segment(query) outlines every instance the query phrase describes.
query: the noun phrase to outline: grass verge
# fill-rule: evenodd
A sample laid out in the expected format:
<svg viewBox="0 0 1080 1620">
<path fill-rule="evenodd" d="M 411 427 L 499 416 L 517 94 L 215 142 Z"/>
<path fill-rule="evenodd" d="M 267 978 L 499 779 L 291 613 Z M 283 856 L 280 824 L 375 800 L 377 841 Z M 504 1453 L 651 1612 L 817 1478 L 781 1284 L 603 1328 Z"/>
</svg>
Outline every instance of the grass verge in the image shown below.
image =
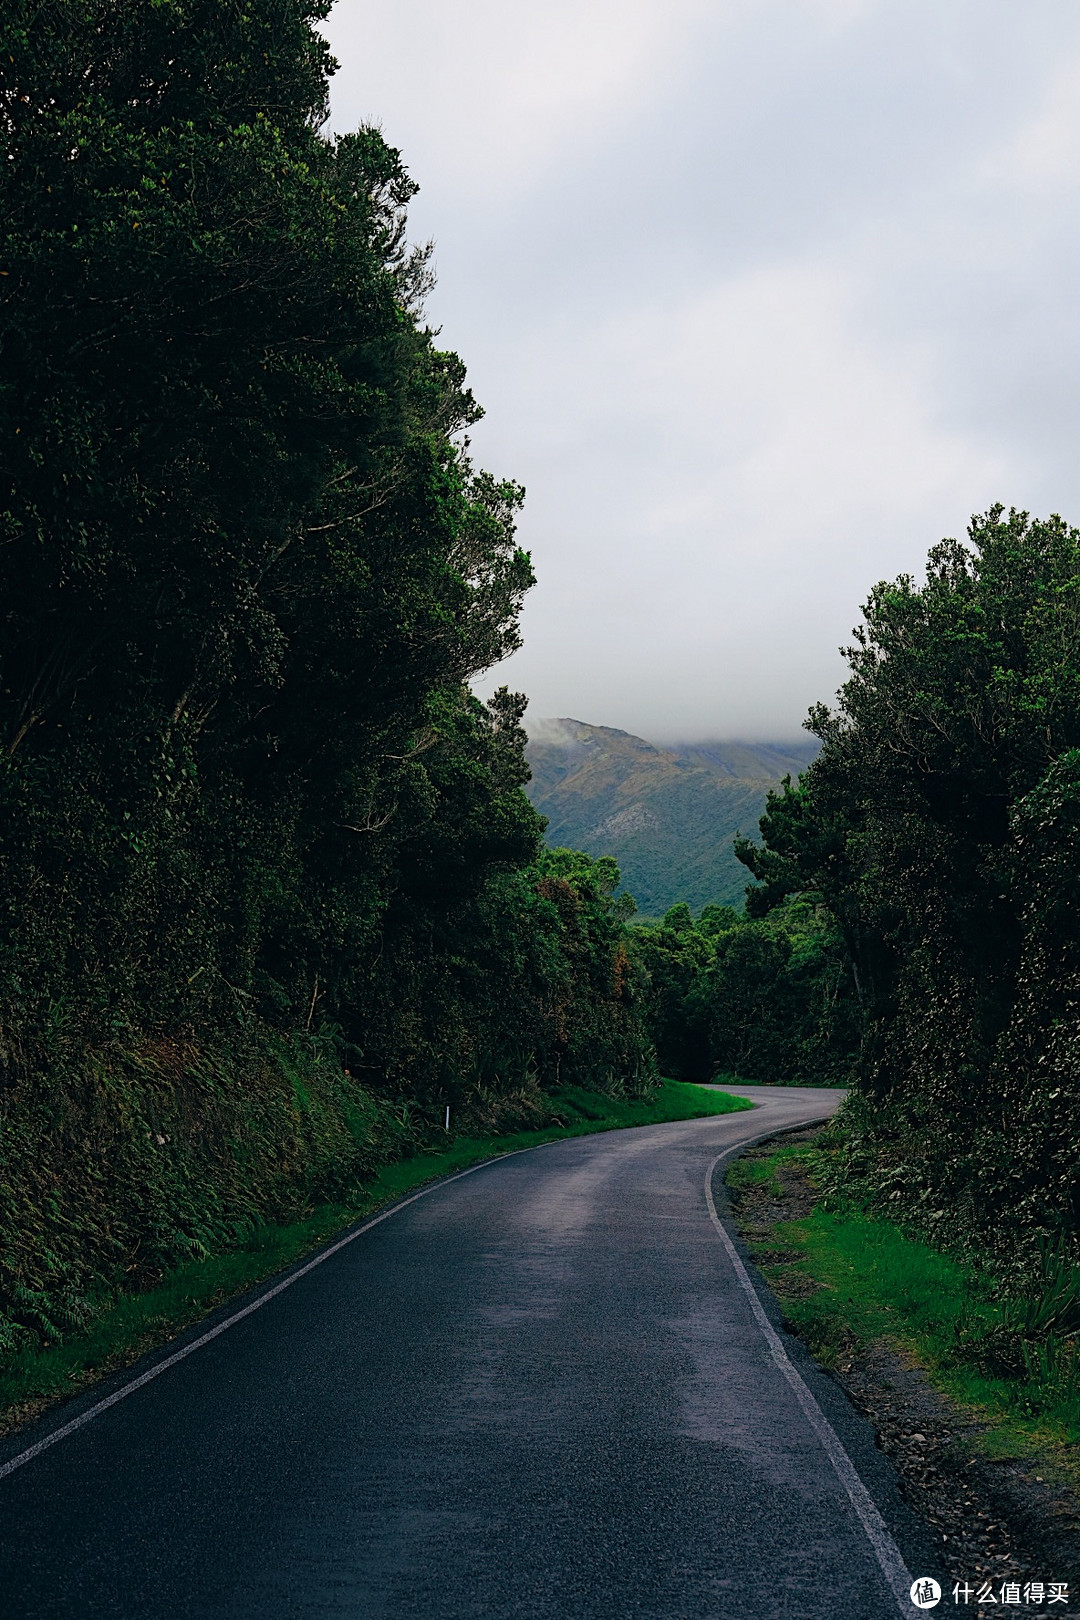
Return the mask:
<svg viewBox="0 0 1080 1620">
<path fill-rule="evenodd" d="M 796 1219 L 774 1219 L 747 1240 L 761 1271 L 782 1302 L 786 1318 L 822 1364 L 830 1368 L 884 1341 L 903 1351 L 939 1391 L 979 1420 L 982 1431 L 976 1443 L 986 1456 L 1000 1459 L 1038 1456 L 1047 1468 L 1075 1487 L 1080 1485 L 1080 1365 L 1075 1338 L 1029 1334 L 1026 1327 L 1045 1313 L 1045 1301 L 1069 1283 L 1053 1271 L 1024 1299 L 1007 1297 L 989 1270 L 963 1257 L 942 1252 L 885 1220 L 851 1207 L 832 1209 L 810 1197 Z M 812 1142 L 779 1147 L 754 1161 L 736 1161 L 727 1182 L 737 1200 L 748 1192 L 758 1201 L 775 1199 L 777 1213 L 784 1211 L 786 1183 L 812 1187 L 822 1148 Z"/>
<path fill-rule="evenodd" d="M 551 1141 L 602 1131 L 703 1117 L 750 1108 L 749 1101 L 683 1082 L 664 1081 L 649 1099 L 630 1102 L 568 1086 L 554 1099 L 562 1124 L 508 1136 L 453 1138 L 445 1150 L 385 1165 L 348 1203 L 318 1206 L 302 1221 L 286 1225 L 263 1225 L 233 1250 L 183 1265 L 147 1292 L 118 1298 L 102 1312 L 88 1332 L 39 1349 L 19 1351 L 0 1370 L 0 1435 L 37 1415 L 54 1401 L 71 1395 L 164 1342 L 224 1302 L 284 1268 L 347 1227 L 420 1186 L 488 1159 Z"/>
</svg>

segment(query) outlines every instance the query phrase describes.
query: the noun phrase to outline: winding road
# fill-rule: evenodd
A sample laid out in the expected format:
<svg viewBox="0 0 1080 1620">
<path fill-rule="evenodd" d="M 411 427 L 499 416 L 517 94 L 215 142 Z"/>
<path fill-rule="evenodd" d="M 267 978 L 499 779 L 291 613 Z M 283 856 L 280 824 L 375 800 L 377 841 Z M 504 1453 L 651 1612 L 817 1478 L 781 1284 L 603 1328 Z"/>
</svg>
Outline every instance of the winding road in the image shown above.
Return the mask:
<svg viewBox="0 0 1080 1620">
<path fill-rule="evenodd" d="M 919 1612 L 906 1597 L 911 1575 L 935 1574 L 923 1531 L 905 1509 L 870 1429 L 783 1330 L 723 1224 L 723 1160 L 751 1139 L 831 1112 L 839 1092 L 753 1087 L 754 1111 L 572 1139 L 501 1159 L 414 1195 L 318 1260 L 228 1306 L 183 1338 L 0 1446 L 0 1614 L 7 1620 L 286 1620 L 520 1620 L 892 1620 Z"/>
</svg>

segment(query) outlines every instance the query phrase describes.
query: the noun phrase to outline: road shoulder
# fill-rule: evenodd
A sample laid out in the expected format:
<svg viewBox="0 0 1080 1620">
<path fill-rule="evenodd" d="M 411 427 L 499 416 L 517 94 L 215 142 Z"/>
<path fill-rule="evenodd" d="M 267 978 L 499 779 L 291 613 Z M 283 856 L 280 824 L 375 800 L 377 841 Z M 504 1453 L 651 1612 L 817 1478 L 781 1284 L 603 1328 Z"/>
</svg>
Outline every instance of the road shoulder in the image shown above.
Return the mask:
<svg viewBox="0 0 1080 1620">
<path fill-rule="evenodd" d="M 38 1342 L 0 1361 L 0 1441 L 20 1435 L 38 1420 L 92 1403 L 127 1378 L 135 1364 L 169 1353 L 304 1264 L 351 1229 L 414 1192 L 499 1157 L 583 1135 L 749 1111 L 752 1102 L 719 1089 L 666 1080 L 645 1098 L 622 1098 L 569 1086 L 548 1098 L 550 1116 L 537 1127 L 506 1136 L 451 1136 L 444 1150 L 436 1143 L 424 1154 L 383 1164 L 365 1184 L 354 1187 L 346 1203 L 316 1205 L 300 1219 L 285 1224 L 261 1223 L 231 1248 L 186 1264 L 165 1275 L 155 1287 L 119 1295 L 106 1303 L 88 1329 L 52 1342 Z"/>
<path fill-rule="evenodd" d="M 845 1327 L 843 1310 L 828 1308 L 831 1320 L 827 1334 L 807 1326 L 820 1317 L 799 1306 L 825 1287 L 799 1243 L 800 1228 L 817 1204 L 818 1194 L 800 1157 L 781 1151 L 814 1140 L 822 1126 L 748 1148 L 728 1177 L 734 1222 L 777 1303 L 788 1332 L 801 1331 L 820 1366 L 874 1427 L 878 1443 L 899 1477 L 902 1496 L 932 1537 L 937 1559 L 950 1578 L 947 1596 L 952 1612 L 1068 1616 L 1080 1615 L 1080 1501 L 1065 1480 L 1051 1478 L 1046 1460 L 994 1453 L 993 1425 L 937 1388 L 912 1347 L 886 1334 L 867 1341 Z M 1037 1600 L 1039 1583 L 1049 1592 L 1050 1581 L 1069 1583 L 1069 1603 L 1043 1607 Z M 1002 1587 L 1020 1587 L 1020 1603 L 1001 1606 Z M 995 1600 L 992 1606 L 975 1601 L 988 1581 Z M 961 1602 L 953 1603 L 953 1582 L 959 1582 Z M 972 1585 L 973 1596 L 963 1601 L 964 1588 Z"/>
</svg>

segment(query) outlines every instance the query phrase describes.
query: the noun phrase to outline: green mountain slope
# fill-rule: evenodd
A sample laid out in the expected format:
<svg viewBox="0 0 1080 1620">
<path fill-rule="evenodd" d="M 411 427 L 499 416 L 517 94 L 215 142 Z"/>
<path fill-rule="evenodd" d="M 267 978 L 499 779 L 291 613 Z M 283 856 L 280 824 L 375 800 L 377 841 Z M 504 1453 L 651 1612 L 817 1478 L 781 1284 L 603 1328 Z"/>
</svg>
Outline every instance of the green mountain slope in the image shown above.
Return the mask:
<svg viewBox="0 0 1080 1620">
<path fill-rule="evenodd" d="M 526 755 L 534 775 L 527 791 L 532 802 L 548 819 L 547 844 L 581 849 L 594 856 L 611 853 L 618 860 L 626 889 L 635 896 L 641 916 L 656 917 L 677 900 L 686 900 L 695 911 L 711 900 L 741 906 L 749 875 L 735 858 L 731 843 L 736 832 L 755 836 L 768 789 L 789 773 L 796 777 L 816 754 L 817 740 L 780 745 L 733 742 L 705 742 L 661 748 L 621 730 L 560 719 L 533 721 Z"/>
</svg>

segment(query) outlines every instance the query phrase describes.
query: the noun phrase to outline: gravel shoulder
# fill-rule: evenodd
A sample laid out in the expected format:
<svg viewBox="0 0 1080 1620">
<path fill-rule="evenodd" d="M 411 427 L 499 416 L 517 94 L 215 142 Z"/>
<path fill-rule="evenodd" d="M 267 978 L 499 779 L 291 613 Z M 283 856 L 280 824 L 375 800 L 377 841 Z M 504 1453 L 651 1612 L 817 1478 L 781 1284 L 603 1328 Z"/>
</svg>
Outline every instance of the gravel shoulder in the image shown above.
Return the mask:
<svg viewBox="0 0 1080 1620">
<path fill-rule="evenodd" d="M 15 1464 L 0 1483 L 0 1609 L 19 1620 L 144 1620 L 292 1620 L 350 1614 L 378 1620 L 898 1620 L 895 1590 L 816 1428 L 763 1338 L 759 1321 L 710 1219 L 705 1186 L 713 1164 L 754 1137 L 829 1114 L 838 1094 L 758 1090 L 760 1109 L 569 1138 L 481 1165 L 417 1192 L 253 1299 L 183 1359 L 149 1358 L 103 1401 L 89 1392 L 0 1446 L 0 1460 Z M 793 1344 L 793 1360 L 836 1430 L 909 1566 L 924 1571 L 920 1533 L 867 1426 Z"/>
<path fill-rule="evenodd" d="M 994 1457 L 994 1430 L 978 1413 L 964 1409 L 936 1388 L 908 1348 L 884 1339 L 866 1346 L 849 1334 L 818 1360 L 876 1431 L 879 1446 L 896 1469 L 906 1501 L 931 1532 L 951 1581 L 940 1608 L 971 1615 L 1080 1616 L 1080 1499 L 1067 1482 L 1049 1477 L 1050 1469 L 1032 1458 Z M 780 1163 L 770 1184 L 744 1183 L 730 1188 L 737 1226 L 780 1305 L 815 1292 L 820 1286 L 801 1265 L 802 1256 L 777 1228 L 808 1217 L 817 1197 L 797 1159 Z M 1069 1582 L 1069 1602 L 1046 1605 L 1023 1597 L 1024 1588 L 1053 1580 Z M 988 1580 L 996 1599 L 993 1605 L 962 1600 L 965 1583 L 980 1591 Z M 740 1162 L 768 1159 L 781 1143 L 776 1139 L 748 1148 Z M 1018 1583 L 1022 1599 L 1016 1607 L 999 1602 L 1002 1585 Z M 821 1127 L 783 1137 L 784 1146 L 812 1140 Z M 953 1600 L 952 1582 L 961 1584 L 961 1601 Z"/>
</svg>

